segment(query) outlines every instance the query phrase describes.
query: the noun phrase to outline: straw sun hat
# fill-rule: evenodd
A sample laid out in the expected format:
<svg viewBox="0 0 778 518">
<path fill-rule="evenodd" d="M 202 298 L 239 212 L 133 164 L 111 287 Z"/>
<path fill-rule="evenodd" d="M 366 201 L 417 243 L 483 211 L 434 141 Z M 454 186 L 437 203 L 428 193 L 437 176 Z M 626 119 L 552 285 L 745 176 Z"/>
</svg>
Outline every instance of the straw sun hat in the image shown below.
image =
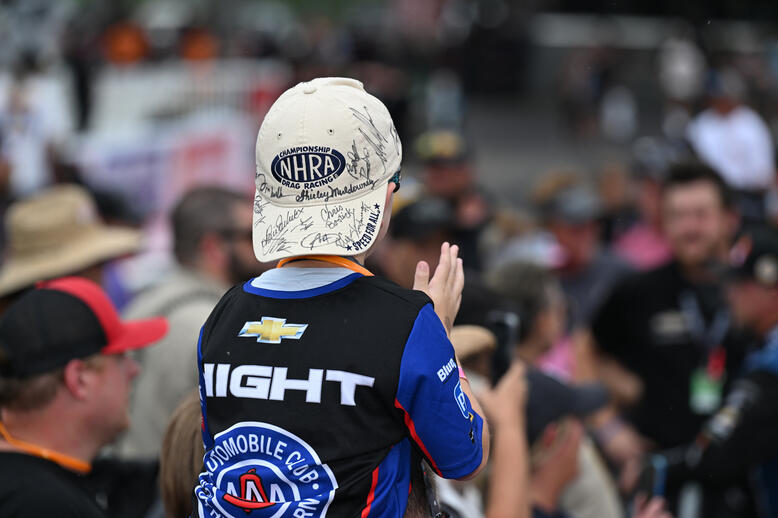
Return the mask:
<svg viewBox="0 0 778 518">
<path fill-rule="evenodd" d="M 476 354 L 483 352 L 492 351 L 496 348 L 497 342 L 496 336 L 487 328 L 475 325 L 457 325 L 452 328 L 450 339 L 457 355 L 460 360 L 464 360 Z"/>
<path fill-rule="evenodd" d="M 83 188 L 73 185 L 59 185 L 51 188 L 33 197 L 16 203 L 9 208 L 5 218 L 6 233 L 8 241 L 5 260 L 0 271 L 0 297 L 30 286 L 39 281 L 75 273 L 107 260 L 138 251 L 141 245 L 141 236 L 139 232 L 119 227 L 107 226 L 99 220 L 94 201 Z"/>
</svg>

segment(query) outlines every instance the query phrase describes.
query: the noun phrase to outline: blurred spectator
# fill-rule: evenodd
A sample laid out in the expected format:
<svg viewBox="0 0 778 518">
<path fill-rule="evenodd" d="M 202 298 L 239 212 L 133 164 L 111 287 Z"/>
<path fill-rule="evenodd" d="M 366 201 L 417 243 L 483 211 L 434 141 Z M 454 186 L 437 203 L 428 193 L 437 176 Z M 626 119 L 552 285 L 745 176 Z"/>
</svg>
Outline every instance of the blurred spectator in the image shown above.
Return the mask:
<svg viewBox="0 0 778 518">
<path fill-rule="evenodd" d="M 606 404 L 608 396 L 601 386 L 571 387 L 535 369 L 531 369 L 527 372 L 529 391 L 527 406 L 527 419 L 528 441 L 530 445 L 530 495 L 535 517 L 568 515 L 594 517 L 621 516 L 614 490 L 603 485 L 603 468 L 590 442 L 584 440 L 583 428 L 580 419 L 585 418 Z"/>
<path fill-rule="evenodd" d="M 374 259 L 383 274 L 388 278 L 401 286 L 412 287 L 417 262 L 423 260 L 433 267 L 437 262 L 442 242 L 453 240 L 454 215 L 451 208 L 444 200 L 437 198 L 419 198 L 395 209 L 388 234 L 389 239 Z M 465 268 L 469 268 L 468 264 L 464 262 Z"/>
<path fill-rule="evenodd" d="M 530 448 L 530 500 L 533 510 L 532 518 L 545 518 L 622 516 L 615 493 L 612 489 L 599 484 L 591 467 L 597 465 L 599 470 L 603 470 L 595 450 L 586 438 L 581 421 L 605 405 L 608 397 L 602 387 L 592 386 L 570 387 L 536 370 L 529 370 L 527 374 L 529 393 L 527 404 L 527 425 Z M 643 506 L 644 499 L 638 499 L 634 518 L 669 518 L 661 498 L 656 498 Z M 602 496 L 603 490 L 611 494 Z M 577 486 L 578 491 L 570 491 Z M 604 504 L 610 498 L 610 504 Z"/>
<path fill-rule="evenodd" d="M 619 237 L 636 222 L 637 215 L 634 204 L 634 196 L 631 180 L 627 172 L 621 164 L 614 163 L 606 166 L 599 173 L 597 179 L 597 189 L 602 208 L 599 220 L 602 240 L 605 244 L 609 244 Z"/>
<path fill-rule="evenodd" d="M 192 62 L 208 61 L 214 59 L 218 54 L 219 42 L 208 30 L 199 27 L 194 27 L 184 32 L 180 46 L 180 52 L 183 59 Z"/>
<path fill-rule="evenodd" d="M 749 221 L 762 221 L 764 217 L 764 195 L 776 180 L 775 155 L 774 144 L 768 126 L 756 112 L 744 104 L 745 85 L 741 76 L 734 69 L 723 69 L 712 72 L 708 93 L 710 107 L 698 115 L 687 127 L 687 136 L 697 156 L 719 172 L 727 183 L 737 194 L 737 204 L 744 218 Z"/>
<path fill-rule="evenodd" d="M 200 431 L 200 422 L 202 417 L 198 393 L 195 391 L 184 398 L 172 414 L 164 435 L 160 456 L 160 485 L 166 516 L 171 518 L 191 516 L 192 511 L 192 494 L 202 467 L 204 448 Z"/>
<path fill-rule="evenodd" d="M 416 265 L 420 261 L 425 261 L 433 267 L 437 263 L 441 243 L 453 240 L 454 215 L 451 207 L 443 199 L 423 197 L 395 208 L 386 241 L 368 264 L 378 273 L 404 287 L 412 287 Z M 493 359 L 494 363 L 492 375 L 498 378 L 504 373 L 510 363 L 508 350 L 514 346 L 512 338 L 516 324 L 512 306 L 485 286 L 474 271 L 465 263 L 466 272 L 461 307 L 454 323 L 458 325 L 472 324 L 486 327 L 498 335 L 498 350 Z"/>
<path fill-rule="evenodd" d="M 21 291 L 32 286 L 36 282 L 64 275 L 78 275 L 103 285 L 103 266 L 107 261 L 136 252 L 141 248 L 141 235 L 133 230 L 115 226 L 107 226 L 100 222 L 93 199 L 83 188 L 73 185 L 61 185 L 52 187 L 36 196 L 13 204 L 5 215 L 5 230 L 8 240 L 5 260 L 0 271 L 0 295 L 7 303 Z"/>
<path fill-rule="evenodd" d="M 533 443 L 531 453 L 532 463 L 530 489 L 533 512 L 533 518 L 563 518 L 570 516 L 559 508 L 559 502 L 563 491 L 576 477 L 578 473 L 578 465 L 576 460 L 579 454 L 580 443 L 583 432 L 582 424 L 578 421 L 573 419 L 567 419 L 557 423 L 552 423 L 545 431 L 537 443 Z"/>
<path fill-rule="evenodd" d="M 526 260 L 549 266 L 554 264 L 556 247 L 552 237 L 546 232 L 538 228 L 534 217 L 527 211 L 509 208 L 496 210 L 493 221 L 484 231 L 480 239 L 480 249 L 484 262 L 486 271 L 493 267 L 515 260 Z"/>
<path fill-rule="evenodd" d="M 681 153 L 668 143 L 656 138 L 643 137 L 635 141 L 632 149 L 633 159 L 633 173 L 637 186 L 636 204 L 640 219 L 617 238 L 613 245 L 615 252 L 639 270 L 655 268 L 671 259 L 671 250 L 661 227 L 660 195 L 661 187 L 671 163 L 678 159 Z"/>
<path fill-rule="evenodd" d="M 703 91 L 705 78 L 706 66 L 705 56 L 692 39 L 684 36 L 672 36 L 662 42 L 658 58 L 659 79 L 662 90 L 668 100 L 686 106 L 694 102 Z"/>
<path fill-rule="evenodd" d="M 702 52 L 692 39 L 680 34 L 676 36 L 671 36 L 662 43 L 659 49 L 658 61 L 659 83 L 666 100 L 666 106 L 662 126 L 663 132 L 667 137 L 680 140 L 690 119 L 690 112 L 694 103 L 703 91 L 706 71 L 706 60 Z M 679 32 L 686 32 L 686 27 L 679 27 Z"/>
<path fill-rule="evenodd" d="M 521 489 L 527 487 L 525 433 L 543 458 L 556 450 L 540 440 L 541 435 L 554 435 L 553 423 L 567 416 L 585 417 L 604 405 L 608 395 L 600 385 L 572 388 L 533 368 L 527 370 L 525 382 L 523 363 L 514 361 L 514 365 L 501 379 L 493 392 L 484 381 L 488 378 L 489 363 L 488 358 L 494 349 L 495 337 L 485 329 L 474 326 L 455 326 L 452 331 L 452 343 L 478 397 L 482 397 L 498 421 L 495 426 L 506 434 L 495 433 L 495 453 L 490 477 L 486 516 L 527 516 L 521 507 L 530 504 L 529 494 Z M 602 486 L 606 474 L 589 440 L 582 441 L 580 423 L 572 423 L 574 434 L 565 445 L 569 450 L 554 462 L 544 460 L 536 465 L 531 484 L 537 517 L 560 506 L 579 517 L 598 517 L 621 516 L 613 486 L 609 489 Z M 483 511 L 473 500 L 474 486 L 438 479 L 439 496 L 444 508 L 454 512 L 450 515 L 472 518 L 483 516 Z M 524 423 L 524 383 L 529 384 L 529 398 L 526 409 L 526 427 L 519 438 L 511 433 L 512 427 Z M 577 484 L 580 490 L 571 492 L 570 487 Z M 516 392 L 507 392 L 507 386 Z"/>
<path fill-rule="evenodd" d="M 460 247 L 463 263 L 473 270 L 480 270 L 481 262 L 478 252 L 478 239 L 481 232 L 492 217 L 492 211 L 486 197 L 476 184 L 476 174 L 471 159 L 471 152 L 462 136 L 456 132 L 439 130 L 422 134 L 416 141 L 416 153 L 424 165 L 422 177 L 427 194 L 444 199 L 453 209 L 453 239 Z"/>
<path fill-rule="evenodd" d="M 741 238 L 732 250 L 728 295 L 734 321 L 751 329 L 758 335 L 762 346 L 747 357 L 745 364 L 745 375 L 736 381 L 727 395 L 721 408 L 704 425 L 694 441 L 682 447 L 657 454 L 650 464 L 666 467 L 666 476 L 669 484 L 692 486 L 702 484 L 704 499 L 689 499 L 690 511 L 687 516 L 725 518 L 778 516 L 778 479 L 776 467 L 778 460 L 778 443 L 773 439 L 778 431 L 778 410 L 774 404 L 778 395 L 778 233 L 761 229 Z M 762 504 L 754 508 L 752 499 L 739 497 L 737 484 L 748 480 Z M 716 497 L 725 492 L 726 498 Z"/>
<path fill-rule="evenodd" d="M 561 265 L 558 271 L 563 290 L 570 301 L 570 327 L 574 329 L 587 324 L 592 314 L 613 285 L 630 269 L 626 263 L 600 247 L 598 219 L 601 214 L 601 207 L 596 194 L 574 174 L 559 173 L 546 176 L 535 186 L 533 200 L 547 229 L 552 233 L 561 248 Z"/>
<path fill-rule="evenodd" d="M 549 492 L 556 495 L 558 508 L 566 513 L 579 518 L 602 518 L 623 516 L 615 484 L 594 444 L 587 435 L 583 434 L 576 441 L 576 455 L 568 468 L 573 469 L 569 479 L 565 478 L 563 485 L 550 487 L 542 480 L 538 488 L 544 496 L 541 500 L 549 503 Z M 603 386 L 596 384 L 576 385 L 568 385 L 537 370 L 529 370 L 528 377 L 530 392 L 530 400 L 527 408 L 530 443 L 536 442 L 536 438 L 551 432 L 543 427 L 563 416 L 571 416 L 580 419 L 589 419 L 607 404 L 607 394 Z M 562 466 L 545 466 L 543 470 L 564 470 Z"/>
<path fill-rule="evenodd" d="M 607 85 L 609 50 L 600 48 L 588 48 L 586 49 L 575 49 L 570 52 L 561 68 L 561 75 L 558 80 L 560 105 L 568 127 L 573 134 L 580 137 L 590 136 L 596 132 L 597 126 L 597 105 Z"/>
<path fill-rule="evenodd" d="M 136 297 L 124 313 L 130 318 L 140 318 L 150 315 L 164 315 L 169 319 L 171 331 L 159 346 L 142 354 L 138 359 L 144 368 L 131 402 L 131 413 L 134 423 L 120 443 L 120 454 L 127 458 L 153 459 L 158 456 L 165 428 L 171 414 L 184 396 L 197 386 L 196 345 L 200 328 L 219 299 L 229 286 L 245 281 L 264 270 L 254 257 L 252 245 L 251 206 L 241 194 L 219 188 L 204 187 L 193 190 L 184 196 L 174 209 L 171 217 L 174 236 L 174 252 L 178 264 L 161 282 Z"/>
<path fill-rule="evenodd" d="M 566 309 L 564 298 L 559 282 L 549 270 L 536 264 L 524 262 L 513 262 L 492 270 L 485 277 L 488 286 L 497 293 L 514 303 L 519 315 L 519 332 L 515 346 L 515 354 L 530 365 L 535 365 L 565 333 Z"/>
<path fill-rule="evenodd" d="M 744 337 L 732 329 L 716 266 L 724 261 L 736 224 L 729 191 L 722 179 L 711 169 L 701 163 L 673 166 L 662 188 L 662 216 L 665 230 L 673 252 L 673 261 L 662 267 L 624 279 L 611 293 L 593 320 L 592 330 L 600 351 L 605 355 L 600 366 L 602 378 L 611 388 L 618 400 L 635 403 L 625 414 L 641 434 L 660 447 L 673 447 L 690 441 L 706 418 L 718 407 L 725 386 L 739 370 L 746 342 Z M 615 437 L 628 426 L 615 419 L 603 426 L 607 438 Z M 668 496 L 671 503 L 675 503 L 679 487 L 668 485 Z M 639 452 L 642 447 L 636 444 L 630 451 Z M 627 458 L 621 458 L 621 464 L 632 462 Z M 633 375 L 640 380 L 636 386 Z"/>
<path fill-rule="evenodd" d="M 103 511 L 92 497 L 84 475 L 92 471 L 92 463 L 102 447 L 112 442 L 129 424 L 127 405 L 131 382 L 138 374 L 138 365 L 126 355 L 127 351 L 147 346 L 165 335 L 167 324 L 162 317 L 133 322 L 121 321 L 110 301 L 97 285 L 85 279 L 70 277 L 47 282 L 18 299 L 0 320 L 0 473 L 3 482 L 0 491 L 0 514 L 5 517 L 57 516 L 79 518 L 104 516 Z M 138 489 L 130 484 L 125 491 Z"/>
<path fill-rule="evenodd" d="M 600 105 L 600 130 L 603 136 L 613 141 L 620 142 L 628 141 L 632 138 L 639 127 L 639 122 L 637 102 L 634 94 L 630 88 L 622 84 L 616 84 L 606 90 L 603 94 Z"/>
<path fill-rule="evenodd" d="M 126 21 L 121 21 L 109 27 L 104 34 L 102 43 L 104 58 L 110 63 L 117 65 L 130 65 L 141 61 L 146 55 L 148 51 L 148 44 L 146 36 L 141 27 L 132 22 Z"/>
<path fill-rule="evenodd" d="M 48 185 L 54 180 L 52 167 L 55 157 L 55 148 L 67 134 L 72 126 L 64 97 L 53 82 L 46 79 L 41 73 L 37 57 L 33 54 L 25 54 L 20 59 L 8 84 L 0 85 L 0 144 L 3 156 L 7 158 L 10 167 L 9 190 L 8 194 L 15 198 L 23 198 L 31 195 Z"/>
<path fill-rule="evenodd" d="M 488 285 L 498 293 L 514 303 L 519 313 L 520 324 L 515 354 L 530 366 L 540 365 L 541 359 L 562 336 L 565 330 L 565 307 L 563 295 L 558 280 L 546 268 L 530 263 L 514 262 L 491 271 L 487 276 Z M 615 487 L 591 441 L 585 436 L 581 442 L 578 474 L 572 476 L 561 500 L 563 509 L 579 518 L 588 518 L 622 516 Z M 603 388 L 595 385 L 580 388 L 578 393 L 563 392 L 571 388 L 555 380 L 549 381 L 545 377 L 530 369 L 530 402 L 528 407 L 530 435 L 539 433 L 531 429 L 536 421 L 532 418 L 533 412 L 545 416 L 544 400 L 560 401 L 565 398 L 558 394 L 565 394 L 572 397 L 565 403 L 573 406 L 562 413 L 584 416 L 590 414 L 605 404 L 606 399 Z M 585 402 L 577 406 L 574 396 L 579 393 Z M 542 398 L 533 394 L 532 390 L 538 391 L 545 386 Z M 549 423 L 543 418 L 540 425 Z M 533 378 L 541 379 L 533 384 Z"/>
<path fill-rule="evenodd" d="M 456 129 L 463 128 L 464 122 L 465 102 L 463 88 L 461 81 L 455 73 L 447 69 L 439 69 L 432 72 L 425 89 L 425 122 L 427 127 L 439 127 Z"/>
</svg>

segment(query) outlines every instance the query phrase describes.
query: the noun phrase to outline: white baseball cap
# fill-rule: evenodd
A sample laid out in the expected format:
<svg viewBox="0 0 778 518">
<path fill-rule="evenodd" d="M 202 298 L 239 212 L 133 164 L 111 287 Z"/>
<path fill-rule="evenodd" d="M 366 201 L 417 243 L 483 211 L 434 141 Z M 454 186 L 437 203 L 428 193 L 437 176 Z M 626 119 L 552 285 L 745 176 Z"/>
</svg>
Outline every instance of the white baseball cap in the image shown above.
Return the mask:
<svg viewBox="0 0 778 518">
<path fill-rule="evenodd" d="M 296 85 L 283 93 L 269 110 L 258 133 L 256 148 L 256 185 L 253 222 L 253 244 L 256 257 L 262 262 L 309 254 L 352 256 L 365 252 L 376 240 L 384 213 L 387 184 L 400 169 L 402 153 L 401 144 L 388 110 L 379 100 L 365 91 L 361 82 L 348 78 L 319 78 Z"/>
</svg>

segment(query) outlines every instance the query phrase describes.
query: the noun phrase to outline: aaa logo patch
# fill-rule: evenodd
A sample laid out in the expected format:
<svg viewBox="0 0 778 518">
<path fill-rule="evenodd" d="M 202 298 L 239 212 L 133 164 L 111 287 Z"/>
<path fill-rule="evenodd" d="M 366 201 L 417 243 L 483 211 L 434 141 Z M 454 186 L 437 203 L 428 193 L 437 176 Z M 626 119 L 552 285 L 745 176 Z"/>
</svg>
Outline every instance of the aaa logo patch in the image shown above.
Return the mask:
<svg viewBox="0 0 778 518">
<path fill-rule="evenodd" d="M 335 478 L 328 466 L 322 464 L 316 452 L 303 440 L 287 431 L 268 423 L 254 422 L 242 422 L 215 436 L 214 446 L 204 456 L 205 472 L 200 475 L 200 483 L 195 491 L 201 507 L 201 516 L 221 516 L 233 518 L 282 518 L 325 517 L 337 487 Z"/>
</svg>

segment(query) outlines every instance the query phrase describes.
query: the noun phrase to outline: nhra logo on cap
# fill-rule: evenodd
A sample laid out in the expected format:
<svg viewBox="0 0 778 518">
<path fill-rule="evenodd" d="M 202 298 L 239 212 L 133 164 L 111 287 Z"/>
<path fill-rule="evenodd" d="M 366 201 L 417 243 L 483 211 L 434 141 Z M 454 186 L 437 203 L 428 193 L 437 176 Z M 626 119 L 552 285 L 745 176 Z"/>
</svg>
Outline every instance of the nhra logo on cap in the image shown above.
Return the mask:
<svg viewBox="0 0 778 518">
<path fill-rule="evenodd" d="M 242 422 L 215 436 L 214 446 L 204 455 L 205 473 L 201 473 L 198 487 L 194 490 L 201 507 L 210 508 L 203 516 L 222 516 L 234 518 L 324 518 L 338 486 L 333 474 L 327 464 L 323 465 L 315 451 L 303 440 L 287 431 L 268 423 L 256 422 Z"/>
<path fill-rule="evenodd" d="M 345 169 L 346 163 L 344 156 L 333 148 L 322 146 L 299 146 L 282 151 L 273 160 L 271 164 L 271 175 L 285 187 L 297 189 L 322 187 L 334 181 Z"/>
</svg>

